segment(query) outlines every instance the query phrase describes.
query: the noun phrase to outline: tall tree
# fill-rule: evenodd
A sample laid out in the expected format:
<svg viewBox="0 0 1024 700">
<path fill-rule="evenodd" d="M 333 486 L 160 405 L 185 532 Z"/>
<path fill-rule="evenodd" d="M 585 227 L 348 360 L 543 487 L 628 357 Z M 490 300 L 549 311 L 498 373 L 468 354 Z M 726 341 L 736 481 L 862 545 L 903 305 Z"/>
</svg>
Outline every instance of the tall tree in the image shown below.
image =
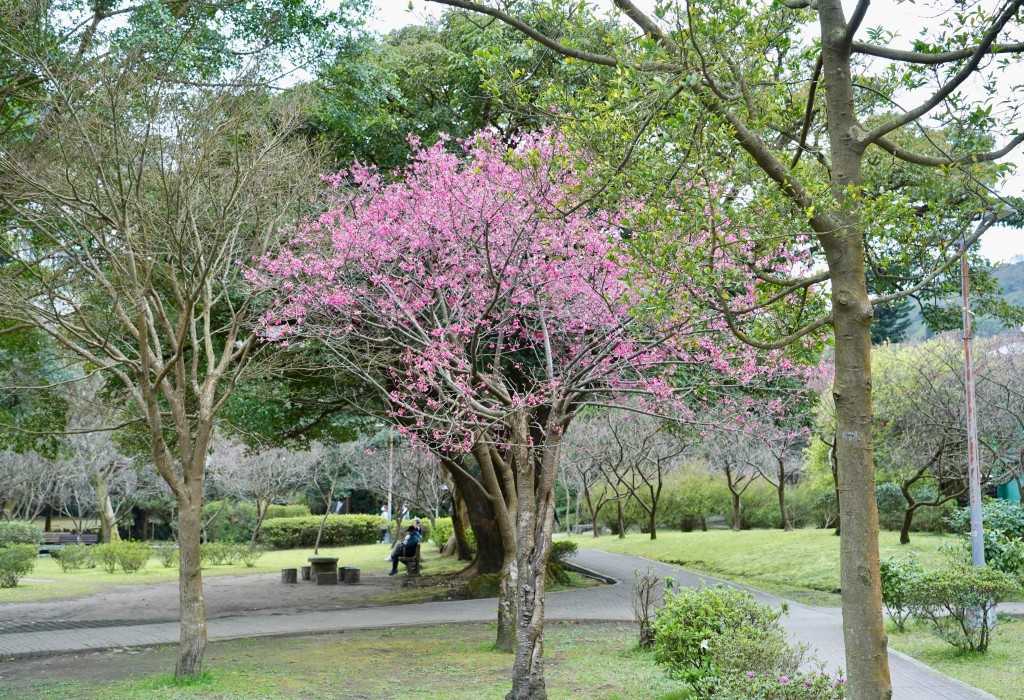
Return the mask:
<svg viewBox="0 0 1024 700">
<path fill-rule="evenodd" d="M 501 523 L 514 547 L 507 551 L 498 626 L 514 624 L 515 654 L 511 698 L 544 697 L 543 638 L 545 570 L 553 522 L 555 486 L 563 437 L 579 409 L 617 395 L 637 395 L 654 412 L 656 402 L 687 394 L 693 379 L 678 368 L 710 371 L 723 381 L 760 381 L 775 365 L 748 348 L 722 345 L 722 324 L 709 323 L 696 305 L 679 303 L 674 314 L 643 319 L 631 312 L 646 299 L 624 279 L 628 255 L 616 246 L 616 231 L 636 205 L 610 212 L 585 211 L 575 198 L 580 182 L 570 154 L 552 134 L 523 134 L 515 151 L 507 151 L 492 134 L 482 133 L 461 144 L 461 154 L 447 152 L 445 141 L 420 151 L 399 181 L 387 186 L 373 169 L 357 166 L 332 178 L 338 189 L 331 211 L 302 225 L 282 253 L 264 258 L 248 275 L 259 289 L 274 293 L 264 320 L 267 336 L 286 344 L 307 338 L 327 345 L 345 368 L 376 386 L 412 438 L 440 442 L 454 453 L 471 453 L 489 480 L 502 479 L 516 498 Z M 678 373 L 679 391 L 668 379 Z"/>
<path fill-rule="evenodd" d="M 296 134 L 300 109 L 286 100 L 271 104 L 261 92 L 211 89 L 169 95 L 153 88 L 145 71 L 113 57 L 101 73 L 53 75 L 56 93 L 62 95 L 59 115 L 50 118 L 48 138 L 6 150 L 0 158 L 0 197 L 17 222 L 3 251 L 19 264 L 7 266 L 0 281 L 0 316 L 37 328 L 80 362 L 105 375 L 133 405 L 133 420 L 144 427 L 151 459 L 177 500 L 182 638 L 177 674 L 188 677 L 200 672 L 206 634 L 199 556 L 200 514 L 206 459 L 218 414 L 239 380 L 265 350 L 248 329 L 249 300 L 241 294 L 238 260 L 260 254 L 279 236 L 279 226 L 297 215 L 314 190 L 317 165 Z"/>
<path fill-rule="evenodd" d="M 632 36 L 621 27 L 608 33 L 607 48 L 589 50 L 572 33 L 587 12 L 574 3 L 552 2 L 546 6 L 563 17 L 560 33 L 547 32 L 502 6 L 470 0 L 431 0 L 444 5 L 497 18 L 567 59 L 615 68 L 623 91 L 645 96 L 648 108 L 630 148 L 654 141 L 670 177 L 696 155 L 719 157 L 741 153 L 728 176 L 732 184 L 707 204 L 726 211 L 722 220 L 741 214 L 737 200 L 767 234 L 767 241 L 717 228 L 706 237 L 705 255 L 731 254 L 759 279 L 759 297 L 735 299 L 735 280 L 723 279 L 714 285 L 720 309 L 739 336 L 763 347 L 783 347 L 826 325 L 835 334 L 836 451 L 843 527 L 841 558 L 845 649 L 853 699 L 891 698 L 878 569 L 877 512 L 874 495 L 870 353 L 872 306 L 917 293 L 946 271 L 991 222 L 977 214 L 992 203 L 984 170 L 1024 141 L 1018 129 L 1020 104 L 1014 99 L 995 106 L 1000 73 L 1015 65 L 1024 45 L 1019 39 L 1020 0 L 1002 0 L 990 11 L 938 3 L 937 8 L 953 10 L 941 27 L 902 50 L 889 45 L 897 36 L 887 28 L 868 29 L 869 0 L 860 0 L 848 15 L 839 0 L 797 0 L 753 6 L 726 0 L 658 3 L 647 13 L 629 0 L 612 0 L 621 20 L 635 28 Z M 874 187 L 870 160 L 961 179 L 974 195 L 924 213 L 908 192 Z M 750 317 L 762 303 L 828 282 L 831 306 L 819 315 L 799 306 L 788 324 L 767 328 Z M 759 252 L 781 241 L 786 249 L 810 249 L 821 262 L 819 270 L 789 277 L 764 274 Z M 949 133 L 945 143 L 916 141 L 917 129 L 927 129 L 931 118 Z M 970 80 L 982 85 L 982 98 L 970 99 L 962 90 Z M 874 271 L 876 295 L 869 294 L 868 271 Z M 886 269 L 895 260 L 899 275 Z"/>
</svg>

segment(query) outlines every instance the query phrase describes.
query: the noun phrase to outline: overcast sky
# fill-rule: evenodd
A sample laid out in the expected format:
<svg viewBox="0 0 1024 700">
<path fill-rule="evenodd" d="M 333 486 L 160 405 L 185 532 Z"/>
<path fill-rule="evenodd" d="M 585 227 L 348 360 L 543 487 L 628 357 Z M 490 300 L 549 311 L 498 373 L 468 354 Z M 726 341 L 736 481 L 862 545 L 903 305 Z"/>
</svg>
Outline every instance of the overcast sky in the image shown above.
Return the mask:
<svg viewBox="0 0 1024 700">
<path fill-rule="evenodd" d="M 424 23 L 427 19 L 441 15 L 442 7 L 424 0 L 413 0 L 411 12 L 409 0 L 373 0 L 376 7 L 376 16 L 370 24 L 373 29 L 384 32 L 410 24 Z M 923 23 L 934 22 L 934 16 L 909 14 L 915 12 L 928 12 L 922 5 L 897 4 L 891 0 L 882 0 L 873 4 L 868 18 L 862 26 L 866 28 L 885 24 L 909 39 Z M 981 252 L 992 261 L 1007 262 L 1024 255 L 1024 231 L 993 229 L 986 233 L 981 242 Z M 1024 156 L 1019 149 L 1014 160 L 1018 163 L 1018 174 L 1005 185 L 1002 191 L 1008 195 L 1021 196 L 1024 192 Z M 640 0 L 640 7 L 651 3 Z"/>
</svg>

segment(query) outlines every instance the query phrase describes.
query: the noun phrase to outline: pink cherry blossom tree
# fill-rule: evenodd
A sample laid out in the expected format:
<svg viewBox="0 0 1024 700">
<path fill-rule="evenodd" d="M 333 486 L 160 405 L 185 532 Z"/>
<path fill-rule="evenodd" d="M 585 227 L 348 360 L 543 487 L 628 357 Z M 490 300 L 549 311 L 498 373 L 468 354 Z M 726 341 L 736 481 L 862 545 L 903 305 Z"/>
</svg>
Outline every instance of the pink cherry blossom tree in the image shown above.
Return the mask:
<svg viewBox="0 0 1024 700">
<path fill-rule="evenodd" d="M 511 150 L 485 132 L 466 142 L 444 142 L 416 151 L 409 166 L 392 180 L 360 164 L 329 178 L 335 192 L 324 215 L 299 223 L 287 248 L 261 259 L 247 274 L 256 289 L 267 294 L 269 307 L 263 319 L 266 337 L 283 344 L 312 339 L 327 346 L 341 367 L 365 380 L 390 402 L 394 421 L 411 439 L 475 457 L 491 493 L 509 494 L 494 501 L 507 547 L 499 611 L 499 645 L 515 646 L 512 698 L 546 698 L 543 669 L 544 576 L 552 532 L 555 486 L 563 438 L 577 412 L 586 405 L 608 405 L 627 397 L 652 414 L 671 404 L 676 415 L 686 415 L 698 383 L 705 401 L 715 384 L 757 382 L 775 371 L 774 356 L 724 341 L 729 336 L 718 314 L 702 314 L 687 297 L 650 304 L 644 288 L 629 284 L 630 257 L 619 245 L 619 229 L 642 209 L 642 203 L 626 201 L 614 210 L 597 210 L 583 199 L 574 157 L 552 133 L 525 134 Z"/>
</svg>

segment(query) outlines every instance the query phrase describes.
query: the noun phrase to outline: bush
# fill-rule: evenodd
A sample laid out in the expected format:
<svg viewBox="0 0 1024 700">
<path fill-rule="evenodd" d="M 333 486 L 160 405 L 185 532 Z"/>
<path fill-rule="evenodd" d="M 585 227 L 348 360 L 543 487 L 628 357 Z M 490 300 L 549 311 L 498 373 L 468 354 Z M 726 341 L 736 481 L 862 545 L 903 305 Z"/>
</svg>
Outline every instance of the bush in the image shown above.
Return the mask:
<svg viewBox="0 0 1024 700">
<path fill-rule="evenodd" d="M 986 530 L 999 531 L 1009 538 L 1024 538 L 1024 505 L 1000 499 L 986 501 L 983 505 L 983 519 Z M 955 510 L 947 520 L 953 532 L 965 535 L 969 534 L 970 526 L 969 508 L 961 508 Z"/>
<path fill-rule="evenodd" d="M 905 632 L 905 623 L 911 615 L 912 609 L 910 603 L 912 593 L 923 570 L 916 558 L 911 557 L 906 560 L 900 561 L 893 558 L 883 559 L 880 564 L 882 600 L 888 610 L 889 617 L 897 626 L 900 632 Z"/>
<path fill-rule="evenodd" d="M 452 518 L 448 517 L 435 518 L 433 527 L 429 532 L 429 540 L 437 546 L 439 551 L 442 550 L 447 543 L 453 532 L 453 523 Z M 476 546 L 475 535 L 471 528 L 466 528 L 466 535 L 472 549 L 475 551 Z"/>
<path fill-rule="evenodd" d="M 266 552 L 266 548 L 257 544 L 255 545 L 247 546 L 238 553 L 245 566 L 251 568 L 255 566 L 258 561 Z"/>
<path fill-rule="evenodd" d="M 128 541 L 115 542 L 99 544 L 92 547 L 92 558 L 105 572 L 113 574 L 119 566 L 126 573 L 134 573 L 145 567 L 153 553 L 153 547 L 146 542 Z"/>
<path fill-rule="evenodd" d="M 380 529 L 386 522 L 378 515 L 330 515 L 326 519 L 321 546 L 332 547 L 376 543 Z M 261 530 L 260 539 L 270 547 L 276 549 L 288 549 L 314 546 L 322 516 L 308 516 L 300 518 L 279 518 L 266 520 Z"/>
<path fill-rule="evenodd" d="M 677 591 L 667 591 L 664 605 L 658 611 L 653 622 L 655 661 L 665 667 L 670 676 L 693 685 L 705 677 L 718 675 L 712 651 L 720 641 L 742 629 L 759 644 L 772 635 L 785 638 L 777 623 L 781 613 L 757 601 L 748 593 L 721 586 L 696 589 L 683 588 Z"/>
<path fill-rule="evenodd" d="M 12 544 L 29 544 L 38 545 L 42 544 L 44 540 L 42 530 L 31 523 L 26 521 L 0 521 L 0 547 Z"/>
<path fill-rule="evenodd" d="M 94 567 L 93 555 L 91 546 L 82 544 L 69 544 L 64 546 L 61 550 L 52 552 L 51 556 L 57 559 L 58 563 L 64 572 Z"/>
<path fill-rule="evenodd" d="M 898 484 L 891 482 L 883 482 L 876 485 L 876 498 L 878 509 L 880 527 L 887 530 L 901 530 L 908 504 Z M 947 521 L 955 511 L 955 504 L 951 501 L 938 506 L 924 506 L 916 509 L 912 523 L 912 531 L 921 532 L 944 532 L 948 530 Z M 920 485 L 911 490 L 917 501 L 928 501 L 936 499 L 939 494 L 933 485 Z"/>
<path fill-rule="evenodd" d="M 16 587 L 19 580 L 33 570 L 38 556 L 38 543 L 13 543 L 0 547 L 0 588 L 11 588 Z"/>
<path fill-rule="evenodd" d="M 963 651 L 986 651 L 990 640 L 995 606 L 1018 588 L 1019 580 L 1007 574 L 990 568 L 955 566 L 943 570 L 919 574 L 911 589 L 908 601 L 915 617 L 928 621 L 932 624 L 937 635 L 951 645 Z"/>
<path fill-rule="evenodd" d="M 233 565 L 239 559 L 239 550 L 247 546 L 240 543 L 234 542 L 207 542 L 200 545 L 200 558 L 201 566 L 211 565 L 215 566 L 224 565 Z"/>
<path fill-rule="evenodd" d="M 846 680 L 840 673 L 833 677 L 820 671 L 808 673 L 798 671 L 790 675 L 771 673 L 757 673 L 750 671 L 745 673 L 741 672 L 717 679 L 713 696 L 708 697 L 749 700 L 839 700 L 845 697 L 845 686 Z"/>
<path fill-rule="evenodd" d="M 173 543 L 161 543 L 153 547 L 155 556 L 158 560 L 165 568 L 169 568 L 177 566 L 179 562 L 179 553 L 178 546 Z"/>
<path fill-rule="evenodd" d="M 125 573 L 134 573 L 142 569 L 147 565 L 149 560 L 153 553 L 153 547 L 146 542 L 134 541 L 123 541 L 115 544 L 117 553 L 117 559 L 120 566 Z"/>
<path fill-rule="evenodd" d="M 658 521 L 675 530 L 689 531 L 699 528 L 706 517 L 727 511 L 729 507 L 729 497 L 725 483 L 704 469 L 697 467 L 692 467 L 679 474 L 673 475 L 666 479 L 662 496 L 659 502 Z M 634 506 L 627 509 L 630 518 L 636 518 L 646 527 L 646 514 L 638 507 Z M 614 520 L 615 513 L 614 504 L 609 504 L 603 512 Z M 636 514 L 631 513 L 635 507 Z"/>
<path fill-rule="evenodd" d="M 303 504 L 291 504 L 283 505 L 273 504 L 268 507 L 265 519 L 279 518 L 306 517 L 311 515 L 309 507 Z"/>
<path fill-rule="evenodd" d="M 669 666 L 669 674 L 689 682 L 695 697 L 755 700 L 834 700 L 844 697 L 844 679 L 838 675 L 833 678 L 822 672 L 820 662 L 808 657 L 808 647 L 802 644 L 790 645 L 778 621 L 781 613 L 766 605 L 756 602 L 750 594 L 719 586 L 697 590 L 687 589 L 667 594 L 665 606 L 658 611 L 654 624 L 655 660 Z"/>
<path fill-rule="evenodd" d="M 117 547 L 118 543 L 102 543 L 93 546 L 92 554 L 94 560 L 98 566 L 108 573 L 113 574 L 116 570 L 119 563 Z"/>
<path fill-rule="evenodd" d="M 556 583 L 565 584 L 569 583 L 569 576 L 564 566 L 565 561 L 576 554 L 578 550 L 578 546 L 575 542 L 568 540 L 559 540 L 551 543 L 551 547 L 546 565 L 546 576 Z"/>
<path fill-rule="evenodd" d="M 256 525 L 257 515 L 256 507 L 252 503 L 231 501 L 213 501 L 203 505 L 202 510 L 202 515 L 204 522 L 209 521 L 205 529 L 206 541 L 235 542 L 249 542 Z"/>
</svg>

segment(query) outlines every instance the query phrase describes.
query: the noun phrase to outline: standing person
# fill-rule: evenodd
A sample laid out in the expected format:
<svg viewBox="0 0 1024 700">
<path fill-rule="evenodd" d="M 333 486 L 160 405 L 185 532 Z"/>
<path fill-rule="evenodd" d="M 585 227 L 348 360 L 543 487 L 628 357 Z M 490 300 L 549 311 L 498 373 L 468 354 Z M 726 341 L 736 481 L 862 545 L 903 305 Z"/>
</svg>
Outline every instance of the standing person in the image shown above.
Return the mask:
<svg viewBox="0 0 1024 700">
<path fill-rule="evenodd" d="M 379 533 L 378 543 L 385 542 L 388 537 L 389 531 L 390 514 L 386 502 L 381 505 L 380 517 L 384 519 L 384 523 L 381 527 Z"/>
<path fill-rule="evenodd" d="M 421 537 L 414 526 L 409 526 L 406 531 L 407 534 L 403 540 L 395 545 L 391 555 L 392 569 L 388 576 L 396 575 L 398 571 L 399 558 L 404 556 L 409 557 L 414 556 L 419 545 Z"/>
</svg>

